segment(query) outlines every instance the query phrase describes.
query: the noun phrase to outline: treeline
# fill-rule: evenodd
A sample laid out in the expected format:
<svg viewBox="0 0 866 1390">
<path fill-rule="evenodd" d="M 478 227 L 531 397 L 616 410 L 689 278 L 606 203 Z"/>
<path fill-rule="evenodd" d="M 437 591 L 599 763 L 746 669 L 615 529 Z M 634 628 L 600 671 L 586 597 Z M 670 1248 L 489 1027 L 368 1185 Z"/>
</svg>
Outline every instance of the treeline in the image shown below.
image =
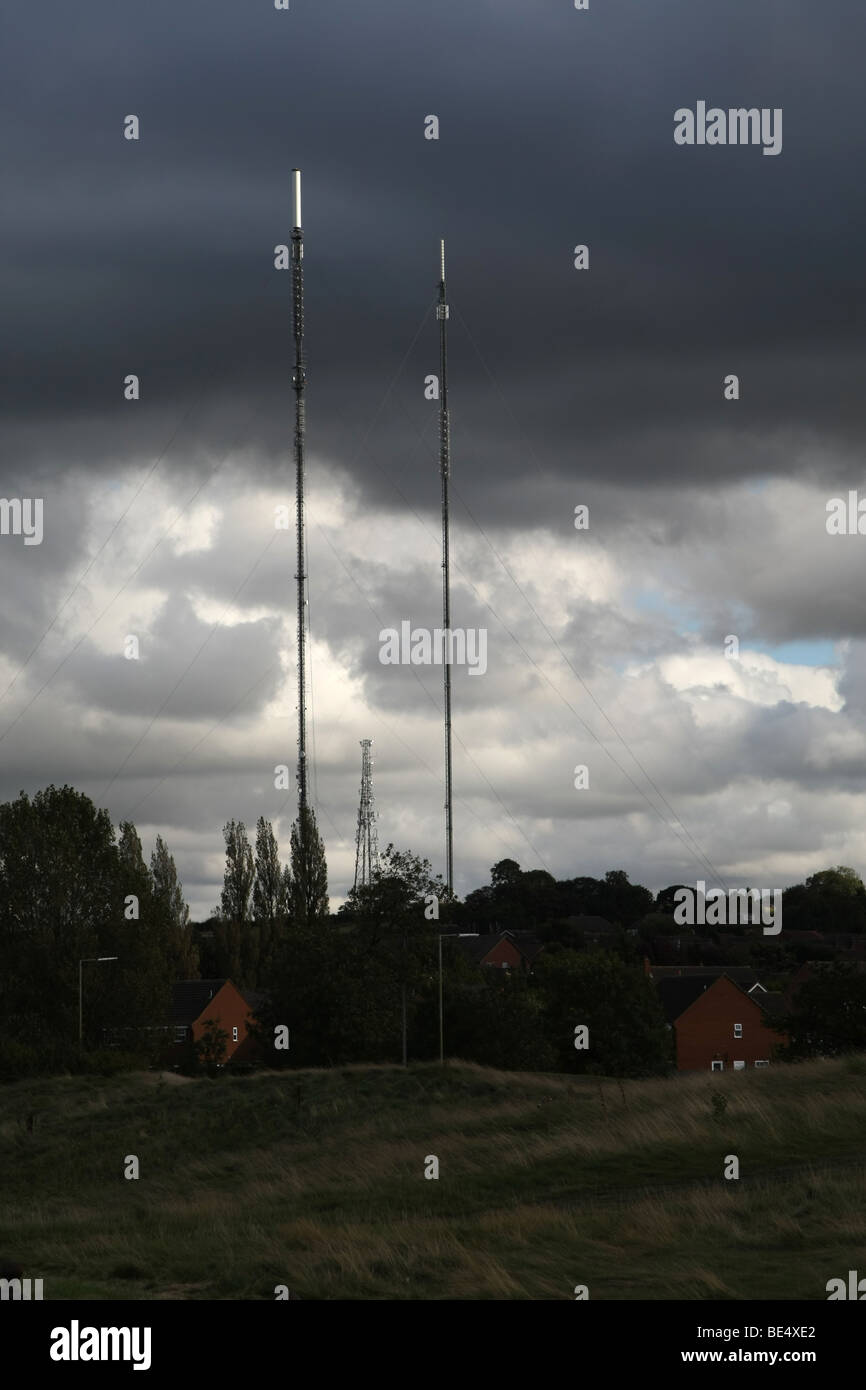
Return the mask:
<svg viewBox="0 0 866 1390">
<path fill-rule="evenodd" d="M 254 850 L 243 821 L 230 821 L 224 828 L 226 851 L 224 881 L 220 903 L 211 918 L 194 929 L 199 955 L 200 974 L 204 978 L 230 978 L 241 990 L 259 990 L 269 988 L 290 929 L 327 922 L 329 915 L 327 871 L 324 849 L 312 811 L 308 811 L 303 822 L 297 821 L 291 831 L 290 864 L 281 865 L 278 846 L 271 823 L 262 816 L 257 821 Z"/>
<path fill-rule="evenodd" d="M 230 821 L 225 827 L 226 865 L 220 903 L 206 932 L 192 926 L 173 857 L 160 835 L 147 865 L 135 825 L 124 820 L 115 831 L 108 814 L 70 786 L 51 786 L 30 797 L 22 792 L 15 801 L 0 805 L 0 1078 L 110 1063 L 104 1055 L 107 1042 L 129 1053 L 154 1055 L 165 1042 L 173 982 L 209 974 L 230 976 L 243 989 L 269 982 L 290 926 L 328 920 L 327 873 L 323 848 L 312 813 L 292 831 L 292 866 L 281 867 L 272 826 L 259 818 L 254 855 L 243 822 Z"/>
<path fill-rule="evenodd" d="M 164 1045 L 172 983 L 177 979 L 227 977 L 256 997 L 262 1057 L 271 1064 L 299 1066 L 428 1059 L 439 1054 L 440 950 L 445 1052 L 493 1066 L 640 1075 L 663 1073 L 671 1064 L 670 1036 L 642 958 L 674 934 L 680 950 L 693 930 L 673 923 L 675 884 L 654 895 L 618 868 L 599 878 L 560 879 L 505 859 L 492 866 L 489 884 L 457 902 L 426 860 L 388 845 L 371 885 L 353 892 L 338 913 L 330 914 L 325 854 L 312 811 L 292 827 L 289 862 L 283 865 L 271 823 L 260 816 L 252 843 L 242 820 L 225 825 L 225 870 L 220 902 L 207 922 L 192 925 L 173 857 L 160 836 L 148 865 L 132 822 L 113 827 L 108 814 L 71 787 L 51 788 L 0 806 L 0 1078 L 91 1065 L 108 1040 L 140 1058 Z M 821 923 L 824 929 L 860 931 L 866 923 L 866 888 L 852 869 L 825 869 L 784 893 L 784 924 Z M 530 971 L 480 969 L 452 935 L 506 930 L 532 932 L 544 947 Z M 816 985 L 817 1013 L 800 1031 L 807 1052 L 831 1045 L 825 1018 L 842 985 Z M 783 943 L 743 930 L 744 952 L 779 970 L 790 964 Z M 842 1042 L 850 1049 L 861 1034 L 860 981 L 846 989 L 857 1017 Z M 83 960 L 83 1038 L 79 1048 L 79 967 Z M 275 1028 L 289 1029 L 289 1051 L 274 1049 Z M 719 964 L 736 964 L 729 940 Z M 713 964 L 704 938 L 701 964 Z"/>
<path fill-rule="evenodd" d="M 680 887 L 695 888 L 695 882 L 668 885 L 655 895 L 643 885 L 630 883 L 628 874 L 622 869 L 609 870 L 602 879 L 579 877 L 558 880 L 545 870 L 522 870 L 516 861 L 506 858 L 493 866 L 489 884 L 468 894 L 456 910 L 456 918 L 466 929 L 491 930 L 532 930 L 545 939 L 567 939 L 569 923 L 582 916 L 598 916 L 623 929 L 635 928 L 642 938 L 658 933 L 710 935 L 711 928 L 694 928 L 674 923 L 675 894 Z M 866 888 L 861 877 L 850 867 L 839 866 L 814 873 L 803 882 L 782 890 L 783 922 L 785 930 L 866 934 Z"/>
<path fill-rule="evenodd" d="M 593 908 L 618 930 L 605 939 L 605 949 L 588 948 L 578 913 L 559 919 L 533 914 L 533 896 L 540 886 L 544 901 L 551 887 L 533 871 L 524 875 L 513 860 L 493 866 L 489 890 L 480 889 L 481 901 L 494 904 L 489 929 L 532 930 L 544 948 L 529 971 L 479 968 L 452 933 L 484 930 L 473 909 L 479 898 L 471 893 L 464 904 L 448 900 L 441 878 L 431 876 L 429 862 L 388 846 L 371 886 L 352 894 L 328 927 L 289 932 L 260 1015 L 261 1054 L 275 1066 L 339 1065 L 355 1061 L 429 1060 L 438 1056 L 440 932 L 445 1053 L 495 1067 L 640 1077 L 665 1073 L 673 1066 L 672 1041 L 654 985 L 644 973 L 645 932 L 655 933 L 673 922 L 674 884 L 654 897 L 617 869 L 601 880 L 575 879 L 564 884 L 567 907 Z M 789 1059 L 864 1050 L 866 1046 L 866 974 L 839 963 L 806 982 L 777 1024 L 790 1038 Z M 852 871 L 841 868 L 816 874 L 798 891 L 809 900 L 824 899 L 831 911 L 836 898 L 859 897 L 862 887 Z M 291 1032 L 289 1052 L 274 1051 L 273 1038 L 281 1024 Z"/>
<path fill-rule="evenodd" d="M 353 892 L 331 923 L 293 927 L 286 938 L 264 1002 L 259 1006 L 261 1055 L 273 1065 L 298 1066 L 433 1059 L 440 1054 L 439 955 L 441 933 L 444 1053 L 502 1068 L 574 1071 L 633 1076 L 663 1074 L 671 1065 L 671 1039 L 655 992 L 639 963 L 614 952 L 553 951 L 540 957 L 532 972 L 482 970 L 462 951 L 455 937 L 459 904 L 449 901 L 441 877 L 432 875 L 429 861 L 388 845 L 371 885 Z M 281 1025 L 290 1030 L 289 1051 L 275 1051 L 272 1041 Z"/>
<path fill-rule="evenodd" d="M 189 913 L 171 854 L 159 836 L 148 866 L 134 825 L 122 821 L 117 834 L 107 813 L 71 787 L 49 787 L 30 798 L 22 792 L 16 801 L 0 805 L 0 1075 L 67 1068 L 79 1054 L 79 968 L 83 972 L 83 1042 L 96 1047 L 107 1029 L 141 1030 L 166 1017 L 172 980 L 197 973 L 197 957 L 189 925 Z M 99 957 L 114 957 L 118 960 L 92 964 Z"/>
<path fill-rule="evenodd" d="M 608 871 L 602 880 L 584 876 L 558 881 L 546 870 L 522 870 L 517 862 L 511 859 L 503 859 L 493 866 L 489 884 L 468 894 L 456 913 L 456 920 L 467 930 L 539 930 L 578 916 L 600 916 L 613 924 L 628 927 L 654 909 L 655 901 L 653 894 L 643 886 L 630 883 L 628 874 L 620 869 Z M 671 894 L 673 889 L 665 889 L 663 894 Z"/>
<path fill-rule="evenodd" d="M 326 856 L 312 815 L 292 828 L 289 864 L 282 865 L 271 823 L 260 817 L 252 845 L 242 821 L 225 825 L 225 871 L 219 906 L 208 922 L 193 927 L 172 856 L 161 836 L 147 865 L 138 833 L 129 821 L 114 829 L 107 813 L 71 787 L 52 787 L 0 807 L 0 1077 L 108 1064 L 107 1040 L 120 1052 L 155 1058 L 165 1042 L 172 983 L 182 978 L 229 976 L 245 992 L 260 991 L 262 1056 L 272 1064 L 314 1065 L 436 1057 L 439 1046 L 439 935 L 458 931 L 459 904 L 448 900 L 441 878 L 432 876 L 429 862 L 388 846 L 372 885 L 352 893 L 339 914 L 329 914 Z M 579 1069 L 638 1074 L 665 1070 L 670 1062 L 669 1039 L 653 992 L 637 966 L 614 955 L 567 954 L 540 961 L 532 977 L 480 971 L 450 938 L 442 942 L 444 1021 L 447 1052 L 498 1066 Z M 287 1055 L 274 1052 L 276 1025 L 287 1024 L 292 1042 Z M 83 960 L 83 1037 L 78 1047 L 79 967 Z M 589 1029 L 589 1050 L 573 1047 L 577 1026 Z"/>
</svg>

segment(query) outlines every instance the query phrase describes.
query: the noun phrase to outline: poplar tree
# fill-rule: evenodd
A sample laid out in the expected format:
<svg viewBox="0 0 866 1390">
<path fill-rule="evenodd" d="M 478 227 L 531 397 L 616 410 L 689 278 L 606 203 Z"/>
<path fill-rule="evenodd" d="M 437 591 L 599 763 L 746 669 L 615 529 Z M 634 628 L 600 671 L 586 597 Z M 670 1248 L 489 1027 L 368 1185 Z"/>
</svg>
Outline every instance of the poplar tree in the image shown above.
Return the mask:
<svg viewBox="0 0 866 1390">
<path fill-rule="evenodd" d="M 260 922 L 274 922 L 284 910 L 284 887 L 276 840 L 271 823 L 261 816 L 257 823 L 255 857 L 255 880 L 253 890 L 253 917 Z"/>
<path fill-rule="evenodd" d="M 254 880 L 253 854 L 247 835 L 245 823 L 233 820 L 226 824 L 223 831 L 226 844 L 226 861 L 224 873 L 224 883 L 221 895 L 220 914 L 224 920 L 235 922 L 241 927 L 250 920 L 250 906 Z"/>
<path fill-rule="evenodd" d="M 315 813 L 307 807 L 299 816 L 292 829 L 291 838 L 292 900 L 292 916 L 295 927 L 304 927 L 314 925 L 327 919 L 329 911 L 327 868 L 323 843 L 317 829 Z"/>
<path fill-rule="evenodd" d="M 289 883 L 280 864 L 277 843 L 271 822 L 260 816 L 257 824 L 255 858 L 255 881 L 253 891 L 253 915 L 259 934 L 258 983 L 266 984 L 273 970 L 277 948 L 285 927 L 288 909 L 287 890 Z"/>
<path fill-rule="evenodd" d="M 161 836 L 157 835 L 155 848 L 151 857 L 151 872 L 155 902 L 166 924 L 167 946 L 173 979 L 187 979 L 196 977 L 198 973 L 198 954 L 189 924 L 190 912 L 184 897 L 182 885 L 179 880 L 174 860 Z"/>
<path fill-rule="evenodd" d="M 219 913 L 221 924 L 217 934 L 222 971 L 241 988 L 254 986 L 258 967 L 258 928 L 251 918 L 251 901 L 255 875 L 253 855 L 244 823 L 232 820 L 225 825 L 226 861 Z"/>
</svg>

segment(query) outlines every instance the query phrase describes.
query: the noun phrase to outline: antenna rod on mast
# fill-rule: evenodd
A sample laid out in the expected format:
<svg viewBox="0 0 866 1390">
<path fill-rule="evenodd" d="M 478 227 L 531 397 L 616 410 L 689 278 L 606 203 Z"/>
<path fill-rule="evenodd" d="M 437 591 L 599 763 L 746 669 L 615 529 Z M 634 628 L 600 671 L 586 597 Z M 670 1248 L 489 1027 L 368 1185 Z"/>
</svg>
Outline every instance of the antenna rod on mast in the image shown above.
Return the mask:
<svg viewBox="0 0 866 1390">
<path fill-rule="evenodd" d="M 449 500 L 450 452 L 450 434 L 447 381 L 447 323 L 449 316 L 449 307 L 446 300 L 445 244 L 443 239 L 440 244 L 441 256 L 441 274 L 437 312 L 440 329 L 440 460 L 442 515 L 443 628 L 444 632 L 443 641 L 448 644 L 443 655 L 446 773 L 445 779 L 446 845 L 446 882 L 449 899 L 453 891 L 452 760 L 451 726 L 450 609 Z"/>
<path fill-rule="evenodd" d="M 294 447 L 296 466 L 297 526 L 297 636 L 298 658 L 298 790 L 299 832 L 302 840 L 306 833 L 307 790 L 306 741 L 305 638 L 305 588 L 304 483 L 305 409 L 304 394 L 306 383 L 304 349 L 303 235 L 301 221 L 301 173 L 293 168 L 293 220 L 291 256 L 295 356 L 293 386 L 296 396 Z"/>
</svg>

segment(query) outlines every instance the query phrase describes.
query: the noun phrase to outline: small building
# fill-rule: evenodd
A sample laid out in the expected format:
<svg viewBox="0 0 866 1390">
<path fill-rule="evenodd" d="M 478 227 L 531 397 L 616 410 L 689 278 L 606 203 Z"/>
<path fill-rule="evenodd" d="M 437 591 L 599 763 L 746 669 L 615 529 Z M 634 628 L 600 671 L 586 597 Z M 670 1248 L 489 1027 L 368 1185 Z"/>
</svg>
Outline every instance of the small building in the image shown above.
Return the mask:
<svg viewBox="0 0 866 1390">
<path fill-rule="evenodd" d="M 769 1065 L 774 1047 L 786 1044 L 788 1039 L 772 1027 L 772 1020 L 781 1007 L 781 999 L 755 984 L 749 991 L 725 973 L 716 973 L 666 975 L 655 982 L 668 1022 L 674 1033 L 676 1065 L 678 1071 L 729 1071 Z"/>
<path fill-rule="evenodd" d="M 190 1042 L 194 1044 L 204 1036 L 206 1023 L 212 1018 L 228 1036 L 225 1046 L 225 1059 L 243 1060 L 252 1049 L 252 1040 L 249 1036 L 248 1023 L 253 1011 L 251 1005 L 230 979 L 206 979 L 174 982 L 170 1012 L 170 1040 L 173 1052 L 177 1053 Z"/>
<path fill-rule="evenodd" d="M 459 946 L 467 957 L 477 965 L 498 968 L 531 970 L 535 960 L 543 949 L 543 944 L 529 932 L 504 930 L 494 934 L 485 934 L 476 938 L 468 937 L 459 939 Z"/>
</svg>

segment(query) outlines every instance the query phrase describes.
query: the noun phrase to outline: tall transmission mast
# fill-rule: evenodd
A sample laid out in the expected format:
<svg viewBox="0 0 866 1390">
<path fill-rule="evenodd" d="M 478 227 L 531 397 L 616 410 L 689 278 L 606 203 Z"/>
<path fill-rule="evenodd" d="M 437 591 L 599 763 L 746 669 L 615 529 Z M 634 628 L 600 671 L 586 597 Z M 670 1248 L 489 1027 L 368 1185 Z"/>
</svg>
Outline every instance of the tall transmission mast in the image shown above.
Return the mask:
<svg viewBox="0 0 866 1390">
<path fill-rule="evenodd" d="M 371 739 L 361 739 L 362 767 L 356 846 L 356 855 L 354 889 L 372 884 L 372 872 L 378 868 L 378 842 L 372 785 L 372 776 Z"/>
<path fill-rule="evenodd" d="M 306 384 L 304 346 L 303 240 L 301 213 L 301 172 L 293 168 L 293 222 L 291 256 L 294 342 L 295 354 L 293 386 L 296 396 L 294 445 L 296 467 L 297 531 L 297 640 L 298 662 L 298 788 L 299 832 L 302 837 L 307 833 L 306 705 L 305 636 L 305 568 L 304 498 L 305 440 L 305 408 L 304 393 Z"/>
<path fill-rule="evenodd" d="M 452 761 L 451 699 L 450 632 L 450 582 L 449 515 L 450 435 L 447 378 L 447 327 L 449 308 L 446 298 L 445 244 L 443 239 L 440 244 L 441 254 L 441 275 L 437 308 L 440 339 L 440 461 L 442 516 L 443 629 L 444 633 L 443 642 L 447 644 L 443 656 L 444 683 L 446 828 L 446 881 L 449 898 L 453 890 Z"/>
</svg>

